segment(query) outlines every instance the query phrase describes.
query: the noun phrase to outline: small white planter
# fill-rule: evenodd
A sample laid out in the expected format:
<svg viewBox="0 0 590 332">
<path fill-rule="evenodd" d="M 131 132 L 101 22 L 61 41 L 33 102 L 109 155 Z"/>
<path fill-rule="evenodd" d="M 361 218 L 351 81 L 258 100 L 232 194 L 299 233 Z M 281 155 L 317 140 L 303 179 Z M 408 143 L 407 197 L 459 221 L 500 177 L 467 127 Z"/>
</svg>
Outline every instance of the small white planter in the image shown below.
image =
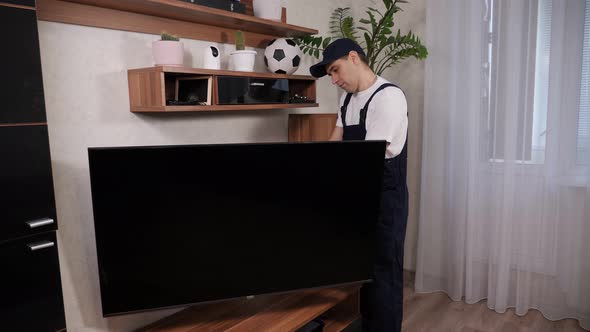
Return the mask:
<svg viewBox="0 0 590 332">
<path fill-rule="evenodd" d="M 253 8 L 254 16 L 265 19 L 276 21 L 281 21 L 282 8 L 281 4 L 281 0 L 253 0 Z"/>
<path fill-rule="evenodd" d="M 169 66 L 183 66 L 184 50 L 182 42 L 165 40 L 165 41 L 160 40 L 152 42 L 152 50 L 154 62 L 156 66 L 164 65 Z"/>
<path fill-rule="evenodd" d="M 232 58 L 233 66 L 233 70 L 238 71 L 242 71 L 253 72 L 254 70 L 256 51 L 248 50 L 241 50 L 237 51 L 230 52 Z"/>
</svg>

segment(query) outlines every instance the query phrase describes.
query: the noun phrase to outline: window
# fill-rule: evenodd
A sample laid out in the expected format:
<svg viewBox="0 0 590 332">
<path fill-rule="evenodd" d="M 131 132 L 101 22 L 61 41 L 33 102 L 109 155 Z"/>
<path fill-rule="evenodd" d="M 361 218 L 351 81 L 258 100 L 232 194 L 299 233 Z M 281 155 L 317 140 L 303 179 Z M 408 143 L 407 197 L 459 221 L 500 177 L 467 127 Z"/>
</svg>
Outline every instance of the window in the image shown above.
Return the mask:
<svg viewBox="0 0 590 332">
<path fill-rule="evenodd" d="M 559 108 L 560 117 L 567 113 L 572 122 L 576 121 L 577 132 L 573 130 L 563 133 L 571 138 L 559 138 L 561 142 L 569 141 L 567 147 L 572 150 L 565 158 L 561 155 L 546 156 L 548 133 L 548 107 L 550 96 L 550 86 L 558 66 L 551 62 L 561 61 L 561 59 L 551 59 L 554 29 L 552 19 L 554 15 L 554 0 L 519 1 L 515 2 L 508 0 L 488 0 L 489 10 L 486 27 L 487 43 L 484 50 L 484 90 L 483 97 L 487 112 L 485 119 L 484 141 L 487 147 L 486 159 L 495 162 L 510 161 L 529 164 L 545 164 L 548 157 L 566 159 L 567 165 L 590 166 L 590 0 L 581 0 L 580 6 L 585 6 L 585 13 L 578 11 L 573 15 L 581 19 L 584 13 L 583 45 L 569 50 L 577 54 L 569 57 L 576 65 L 566 69 L 578 72 L 563 74 L 575 78 L 575 83 L 567 83 L 575 86 L 576 91 L 571 96 L 575 101 L 575 106 L 569 105 L 567 109 Z M 581 25 L 570 24 L 566 29 L 566 33 L 571 33 L 573 28 L 580 37 L 575 41 L 579 46 L 581 38 Z M 555 40 L 553 48 L 564 47 L 561 40 Z M 519 17 L 510 14 L 518 5 Z M 566 14 L 571 16 L 572 6 Z M 570 118 L 575 114 L 576 119 Z"/>
<path fill-rule="evenodd" d="M 485 94 L 488 110 L 486 127 L 487 157 L 490 161 L 500 162 L 510 160 L 523 163 L 540 164 L 544 163 L 545 155 L 547 120 L 547 106 L 549 83 L 549 65 L 551 45 L 551 0 L 520 2 L 526 6 L 522 11 L 527 14 L 523 17 L 514 18 L 510 13 L 512 4 L 501 0 L 489 0 L 490 12 L 487 27 L 488 43 L 485 50 L 484 71 L 488 81 L 484 83 L 489 93 Z"/>
<path fill-rule="evenodd" d="M 577 154 L 576 163 L 579 165 L 590 165 L 590 0 L 586 0 L 584 27 L 584 38 L 582 64 L 582 69 L 580 95 L 580 101 L 577 136 Z"/>
<path fill-rule="evenodd" d="M 551 28 L 552 0 L 539 0 L 538 15 L 536 30 L 537 34 L 536 39 L 535 64 L 534 97 L 533 105 L 532 134 L 531 140 L 532 144 L 531 151 L 531 160 L 535 163 L 544 163 L 545 159 L 546 136 L 547 128 L 547 113 L 549 86 L 549 71 L 551 44 Z"/>
</svg>

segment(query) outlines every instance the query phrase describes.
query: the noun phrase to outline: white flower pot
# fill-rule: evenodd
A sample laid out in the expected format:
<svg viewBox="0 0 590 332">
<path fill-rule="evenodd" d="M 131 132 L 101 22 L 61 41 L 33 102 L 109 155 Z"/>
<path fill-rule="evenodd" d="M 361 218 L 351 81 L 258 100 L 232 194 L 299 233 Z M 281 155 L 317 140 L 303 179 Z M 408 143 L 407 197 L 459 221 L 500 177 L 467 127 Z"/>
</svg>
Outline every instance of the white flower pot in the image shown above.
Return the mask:
<svg viewBox="0 0 590 332">
<path fill-rule="evenodd" d="M 182 42 L 176 41 L 164 41 L 160 40 L 152 42 L 152 50 L 154 62 L 156 66 L 164 65 L 169 66 L 183 66 L 184 50 Z"/>
<path fill-rule="evenodd" d="M 233 66 L 233 70 L 238 71 L 242 71 L 253 72 L 254 70 L 256 51 L 248 50 L 241 50 L 237 51 L 230 52 L 232 58 Z"/>
<path fill-rule="evenodd" d="M 281 21 L 282 8 L 281 4 L 281 0 L 253 0 L 253 8 L 254 16 L 265 19 L 276 21 Z"/>
</svg>

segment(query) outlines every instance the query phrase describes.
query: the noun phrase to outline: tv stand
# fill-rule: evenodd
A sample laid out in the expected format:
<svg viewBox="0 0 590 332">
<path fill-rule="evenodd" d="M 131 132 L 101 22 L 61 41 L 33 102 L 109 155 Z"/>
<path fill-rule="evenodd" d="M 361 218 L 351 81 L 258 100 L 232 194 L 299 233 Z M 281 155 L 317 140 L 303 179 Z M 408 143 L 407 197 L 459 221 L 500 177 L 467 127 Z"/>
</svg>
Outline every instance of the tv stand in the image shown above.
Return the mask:
<svg viewBox="0 0 590 332">
<path fill-rule="evenodd" d="M 341 331 L 359 317 L 359 294 L 360 284 L 341 287 L 318 289 L 281 294 L 257 296 L 251 299 L 242 298 L 234 300 L 208 304 L 195 305 L 149 325 L 138 330 L 138 332 L 186 332 L 190 331 L 211 332 L 216 331 L 239 332 L 253 331 L 282 332 L 295 331 L 314 319 L 321 316 L 325 324 L 323 332 Z"/>
</svg>

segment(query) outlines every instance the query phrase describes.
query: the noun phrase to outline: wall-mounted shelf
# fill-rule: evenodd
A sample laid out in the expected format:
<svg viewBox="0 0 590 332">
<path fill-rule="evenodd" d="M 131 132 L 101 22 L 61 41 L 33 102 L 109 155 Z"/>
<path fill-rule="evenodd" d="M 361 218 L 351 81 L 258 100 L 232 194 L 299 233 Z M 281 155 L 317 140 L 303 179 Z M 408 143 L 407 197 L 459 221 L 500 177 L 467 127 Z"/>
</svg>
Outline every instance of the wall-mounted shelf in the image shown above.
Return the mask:
<svg viewBox="0 0 590 332">
<path fill-rule="evenodd" d="M 294 37 L 317 34 L 318 30 L 288 24 L 259 18 L 251 15 L 241 14 L 175 0 L 63 0 L 37 0 L 38 16 L 40 20 L 50 21 L 155 34 L 159 34 L 163 30 L 171 32 L 185 38 L 226 43 L 233 43 L 233 31 L 238 29 L 246 32 L 246 44 L 253 47 L 264 48 L 271 39 L 282 37 Z"/>
<path fill-rule="evenodd" d="M 318 33 L 316 29 L 311 29 L 274 21 L 258 18 L 254 16 L 231 12 L 223 10 L 176 0 L 128 0 L 124 1 L 116 0 L 65 0 L 65 1 L 118 10 L 154 16 L 167 18 L 189 22 L 222 27 L 278 36 L 295 37 Z"/>
<path fill-rule="evenodd" d="M 266 110 L 311 107 L 317 107 L 316 98 L 316 79 L 310 76 L 247 72 L 202 69 L 178 67 L 158 66 L 146 68 L 128 70 L 128 76 L 130 107 L 131 112 L 186 112 L 209 111 L 254 110 Z M 244 77 L 250 79 L 265 79 L 278 80 L 283 79 L 288 81 L 288 95 L 290 101 L 294 95 L 304 96 L 311 102 L 303 103 L 269 103 L 247 104 L 222 104 L 219 97 L 218 78 L 227 76 L 234 77 Z M 166 101 L 175 99 L 176 84 L 179 77 L 190 77 L 193 76 L 212 77 L 211 100 L 210 105 L 188 105 L 184 106 L 172 105 L 167 105 Z"/>
</svg>

